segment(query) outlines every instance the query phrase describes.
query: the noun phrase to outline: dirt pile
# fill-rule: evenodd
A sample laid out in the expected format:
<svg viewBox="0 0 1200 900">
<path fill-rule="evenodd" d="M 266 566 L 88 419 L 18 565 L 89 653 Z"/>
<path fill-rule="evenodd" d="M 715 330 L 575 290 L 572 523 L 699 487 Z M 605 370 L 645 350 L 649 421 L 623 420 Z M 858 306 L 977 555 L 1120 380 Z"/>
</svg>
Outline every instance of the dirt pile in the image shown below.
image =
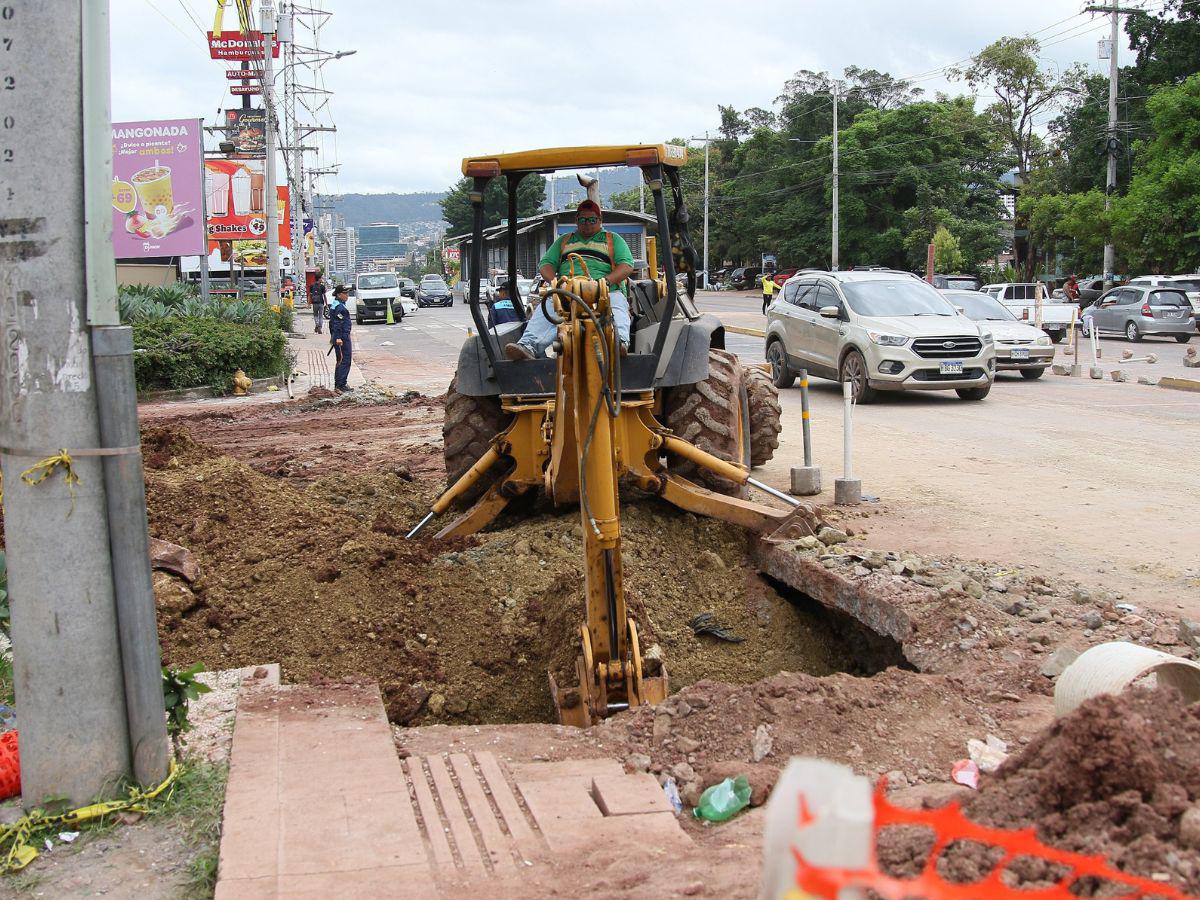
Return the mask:
<svg viewBox="0 0 1200 900">
<path fill-rule="evenodd" d="M 567 669 L 578 650 L 578 628 L 583 618 L 581 529 L 577 513 L 532 508 L 503 523 L 503 528 L 462 542 L 404 541 L 402 535 L 426 513 L 442 482 L 390 474 L 324 476 L 310 483 L 269 477 L 195 441 L 180 428 L 146 430 L 148 503 L 151 535 L 188 547 L 201 563 L 202 575 L 194 586 L 159 583 L 160 625 L 165 658 L 172 663 L 199 661 L 214 669 L 278 660 L 291 680 L 359 674 L 380 680 L 392 719 L 402 723 L 548 721 L 552 716 L 545 671 Z M 754 573 L 745 531 L 649 500 L 624 505 L 626 584 L 630 612 L 638 620 L 644 649 L 659 645 L 676 687 L 707 677 L 745 684 L 783 670 L 825 674 L 855 667 L 853 648 L 828 634 L 819 614 L 797 608 Z M 719 624 L 743 640 L 737 644 L 694 633 L 688 621 L 699 612 L 711 612 Z"/>
</svg>

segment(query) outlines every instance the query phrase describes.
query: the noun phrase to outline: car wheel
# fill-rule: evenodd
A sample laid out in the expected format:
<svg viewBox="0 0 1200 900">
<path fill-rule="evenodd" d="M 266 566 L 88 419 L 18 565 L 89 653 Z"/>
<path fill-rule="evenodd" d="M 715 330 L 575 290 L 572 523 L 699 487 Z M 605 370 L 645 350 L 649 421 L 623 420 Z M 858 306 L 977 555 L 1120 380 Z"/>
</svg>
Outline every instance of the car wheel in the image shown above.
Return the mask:
<svg viewBox="0 0 1200 900">
<path fill-rule="evenodd" d="M 1045 368 L 1038 368 L 1036 369 L 1026 369 L 1020 370 L 1022 377 L 1028 380 L 1035 380 L 1041 378 L 1045 372 Z"/>
<path fill-rule="evenodd" d="M 860 351 L 852 350 L 845 357 L 842 362 L 839 380 L 843 383 L 849 381 L 852 386 L 852 397 L 856 403 L 872 403 L 876 398 L 878 392 L 869 385 L 866 362 Z"/>
<path fill-rule="evenodd" d="M 1142 336 L 1136 322 L 1131 321 L 1126 324 L 1125 332 L 1127 339 L 1132 342 L 1139 342 L 1142 340 Z"/>
<path fill-rule="evenodd" d="M 1065 331 L 1059 330 L 1060 331 L 1048 332 L 1052 342 L 1055 344 L 1061 344 L 1064 340 L 1066 335 Z"/>
<path fill-rule="evenodd" d="M 793 385 L 796 377 L 788 368 L 784 346 L 781 341 L 774 341 L 768 346 L 766 355 L 771 367 L 772 382 L 778 388 L 788 388 Z"/>
<path fill-rule="evenodd" d="M 991 388 L 991 383 L 982 387 L 958 389 L 956 391 L 957 395 L 962 399 L 968 401 L 980 401 L 987 397 Z M 1039 375 L 1042 370 L 1037 370 Z M 1022 374 L 1026 374 L 1024 370 Z"/>
<path fill-rule="evenodd" d="M 1191 339 L 1191 334 L 1176 334 L 1175 337 L 1176 341 L 1180 343 L 1188 343 Z"/>
</svg>

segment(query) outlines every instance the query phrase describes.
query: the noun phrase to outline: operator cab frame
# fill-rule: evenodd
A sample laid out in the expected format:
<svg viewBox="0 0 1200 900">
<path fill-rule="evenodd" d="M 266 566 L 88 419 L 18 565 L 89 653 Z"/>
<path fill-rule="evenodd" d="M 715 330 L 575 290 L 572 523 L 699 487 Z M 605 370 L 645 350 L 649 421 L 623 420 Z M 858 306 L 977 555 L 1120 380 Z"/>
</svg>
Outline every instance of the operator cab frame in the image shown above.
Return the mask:
<svg viewBox="0 0 1200 900">
<path fill-rule="evenodd" d="M 696 285 L 696 253 L 687 230 L 688 214 L 678 171 L 687 161 L 686 147 L 666 143 L 559 148 L 466 158 L 462 163 L 462 173 L 473 181 L 469 196 L 473 211 L 468 304 L 478 337 L 464 345 L 460 368 L 459 391 L 474 395 L 541 395 L 553 393 L 556 375 L 554 358 L 511 361 L 503 357 L 503 346 L 520 338 L 528 317 L 522 303 L 514 303 L 520 322 L 489 328 L 482 308 L 478 279 L 484 252 L 484 193 L 492 178 L 505 178 L 508 216 L 506 232 L 508 260 L 516 260 L 518 239 L 517 192 L 522 179 L 531 175 L 623 165 L 640 169 L 653 198 L 658 247 L 662 247 L 662 278 L 630 279 L 622 286 L 630 304 L 631 334 L 629 354 L 621 363 L 622 392 L 642 391 L 700 380 L 707 371 L 707 351 L 712 346 L 724 346 L 723 328 L 713 317 L 700 315 L 693 301 Z M 509 297 L 518 297 L 516 266 L 508 264 Z M 686 274 L 686 292 L 680 293 L 676 281 L 677 274 Z M 658 262 L 646 253 L 653 275 L 659 275 Z M 665 193 L 669 189 L 675 207 L 669 213 Z"/>
</svg>

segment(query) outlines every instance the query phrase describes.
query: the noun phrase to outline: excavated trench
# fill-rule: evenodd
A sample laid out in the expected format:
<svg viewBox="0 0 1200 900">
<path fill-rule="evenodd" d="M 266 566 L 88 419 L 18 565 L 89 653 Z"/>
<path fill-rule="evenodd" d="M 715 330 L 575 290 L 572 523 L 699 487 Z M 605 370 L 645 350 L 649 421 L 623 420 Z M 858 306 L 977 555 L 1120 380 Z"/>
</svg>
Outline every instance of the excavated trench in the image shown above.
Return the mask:
<svg viewBox="0 0 1200 900">
<path fill-rule="evenodd" d="M 278 661 L 290 680 L 363 676 L 380 681 L 391 719 L 404 724 L 546 722 L 553 719 L 546 672 L 570 672 L 579 649 L 579 628 L 584 616 L 582 534 L 576 515 L 539 506 L 504 518 L 486 533 L 454 542 L 402 539 L 438 492 L 438 482 L 378 474 L 330 476 L 308 484 L 265 475 L 177 434 L 163 437 L 147 477 L 151 533 L 193 550 L 203 575 L 191 586 L 160 572 L 156 579 L 162 644 L 167 663 L 202 662 L 210 669 Z M 624 569 L 628 608 L 639 624 L 643 653 L 664 659 L 674 691 L 705 678 L 741 685 L 783 672 L 870 675 L 905 661 L 895 635 L 834 609 L 816 587 L 765 557 L 761 543 L 739 528 L 685 513 L 655 499 L 627 502 L 622 507 Z"/>
</svg>

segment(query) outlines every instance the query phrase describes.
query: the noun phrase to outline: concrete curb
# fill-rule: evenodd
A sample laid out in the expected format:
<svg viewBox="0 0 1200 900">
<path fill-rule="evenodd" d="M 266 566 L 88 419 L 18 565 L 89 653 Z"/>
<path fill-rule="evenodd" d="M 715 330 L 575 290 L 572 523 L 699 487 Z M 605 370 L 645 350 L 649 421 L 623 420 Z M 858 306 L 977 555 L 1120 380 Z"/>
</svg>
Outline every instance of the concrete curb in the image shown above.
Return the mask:
<svg viewBox="0 0 1200 900">
<path fill-rule="evenodd" d="M 216 397 L 234 396 L 233 393 L 216 395 L 210 386 L 198 386 L 193 388 L 145 392 L 138 395 L 138 402 L 145 402 L 205 399 Z M 272 376 L 252 380 L 252 384 L 248 393 L 259 393 L 266 392 L 271 386 L 282 387 L 283 381 L 282 376 Z"/>
<path fill-rule="evenodd" d="M 1200 380 L 1168 376 L 1161 378 L 1158 382 L 1159 387 L 1167 388 L 1177 390 L 1200 393 Z"/>
<path fill-rule="evenodd" d="M 724 329 L 728 332 L 756 337 L 765 338 L 765 331 L 758 329 L 748 328 L 740 326 L 729 325 L 725 325 Z"/>
</svg>

